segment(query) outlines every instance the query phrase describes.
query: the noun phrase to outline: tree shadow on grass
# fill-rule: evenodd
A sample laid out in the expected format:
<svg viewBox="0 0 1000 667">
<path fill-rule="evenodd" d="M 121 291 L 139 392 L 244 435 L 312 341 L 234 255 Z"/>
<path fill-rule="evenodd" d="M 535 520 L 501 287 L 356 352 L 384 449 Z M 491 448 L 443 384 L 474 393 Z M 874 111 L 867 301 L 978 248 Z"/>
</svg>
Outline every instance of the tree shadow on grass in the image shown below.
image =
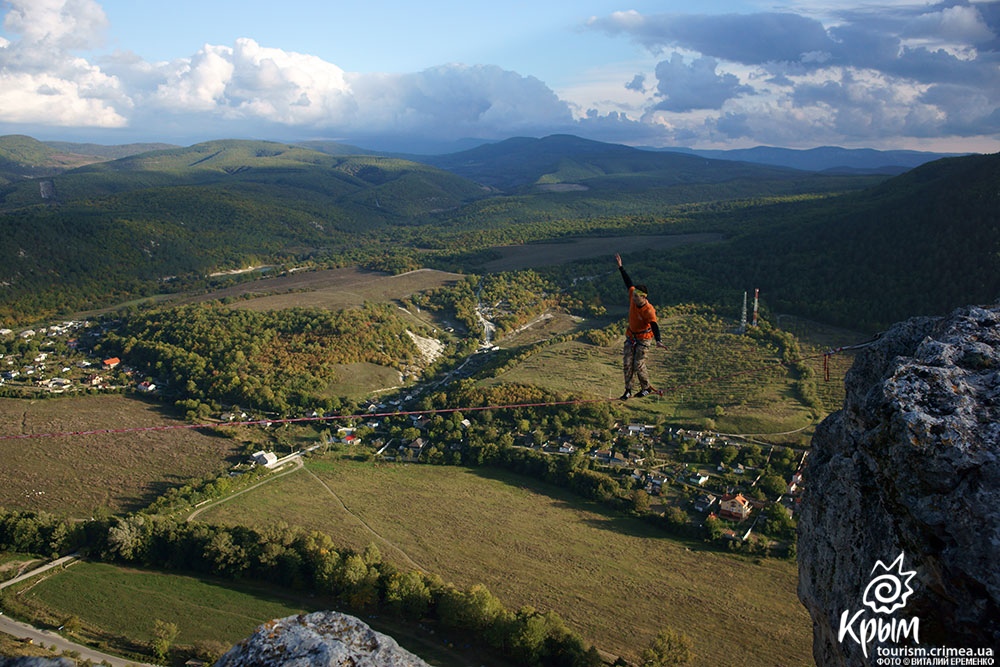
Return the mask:
<svg viewBox="0 0 1000 667">
<path fill-rule="evenodd" d="M 134 494 L 120 495 L 115 498 L 123 513 L 137 512 L 147 507 L 157 499 L 172 488 L 176 488 L 188 483 L 191 479 L 167 472 L 161 479 L 150 481 Z"/>
<path fill-rule="evenodd" d="M 569 511 L 585 512 L 592 516 L 580 519 L 582 524 L 624 536 L 656 540 L 665 539 L 679 544 L 693 551 L 718 551 L 713 546 L 690 536 L 676 534 L 657 524 L 663 521 L 659 515 L 652 514 L 642 517 L 621 513 L 596 501 L 580 497 L 570 490 L 551 483 L 503 469 L 483 466 L 465 469 L 470 473 L 482 478 L 500 482 L 545 496 L 550 499 L 552 506 Z"/>
</svg>

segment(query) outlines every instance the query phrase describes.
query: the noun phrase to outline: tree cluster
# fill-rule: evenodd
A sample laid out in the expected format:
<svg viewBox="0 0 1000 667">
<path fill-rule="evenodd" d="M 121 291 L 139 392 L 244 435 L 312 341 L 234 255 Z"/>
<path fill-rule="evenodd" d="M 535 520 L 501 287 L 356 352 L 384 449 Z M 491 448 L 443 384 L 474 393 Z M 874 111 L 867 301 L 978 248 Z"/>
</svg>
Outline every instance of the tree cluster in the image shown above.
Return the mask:
<svg viewBox="0 0 1000 667">
<path fill-rule="evenodd" d="M 601 664 L 594 651 L 553 612 L 544 612 L 528 607 L 510 611 L 482 584 L 463 591 L 434 576 L 414 571 L 402 571 L 384 559 L 374 543 L 360 552 L 336 547 L 327 534 L 279 525 L 258 530 L 238 526 L 226 527 L 180 521 L 142 514 L 90 521 L 81 525 L 76 533 L 92 558 L 131 565 L 206 574 L 229 580 L 256 580 L 310 592 L 335 600 L 355 613 L 380 611 L 411 620 L 427 619 L 440 623 L 443 628 L 464 633 L 521 665 L 594 666 Z M 50 517 L 25 513 L 6 513 L 0 510 L 0 550 L 49 553 L 53 546 L 63 549 L 70 543 L 56 540 L 53 532 L 58 523 Z M 157 645 L 164 653 L 169 641 Z"/>
<path fill-rule="evenodd" d="M 420 353 L 406 332 L 410 327 L 390 305 L 366 303 L 363 307 L 333 312 L 317 309 L 292 309 L 275 312 L 257 312 L 210 303 L 137 313 L 126 317 L 116 331 L 108 334 L 100 345 L 103 351 L 121 356 L 129 365 L 167 385 L 169 393 L 194 417 L 228 403 L 280 415 L 311 409 L 334 409 L 338 403 L 327 391 L 336 377 L 336 364 L 367 362 L 400 369 L 418 359 Z"/>
</svg>

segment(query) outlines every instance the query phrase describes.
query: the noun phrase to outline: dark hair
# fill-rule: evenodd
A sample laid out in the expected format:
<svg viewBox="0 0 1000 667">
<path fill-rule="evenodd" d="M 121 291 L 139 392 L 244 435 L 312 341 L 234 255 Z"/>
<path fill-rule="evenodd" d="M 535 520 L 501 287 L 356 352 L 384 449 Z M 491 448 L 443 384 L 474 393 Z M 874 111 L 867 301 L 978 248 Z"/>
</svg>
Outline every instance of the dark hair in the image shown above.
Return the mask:
<svg viewBox="0 0 1000 667">
<path fill-rule="evenodd" d="M 648 290 L 645 284 L 638 284 L 634 286 L 636 290 L 641 291 L 644 295 L 648 295 Z"/>
</svg>

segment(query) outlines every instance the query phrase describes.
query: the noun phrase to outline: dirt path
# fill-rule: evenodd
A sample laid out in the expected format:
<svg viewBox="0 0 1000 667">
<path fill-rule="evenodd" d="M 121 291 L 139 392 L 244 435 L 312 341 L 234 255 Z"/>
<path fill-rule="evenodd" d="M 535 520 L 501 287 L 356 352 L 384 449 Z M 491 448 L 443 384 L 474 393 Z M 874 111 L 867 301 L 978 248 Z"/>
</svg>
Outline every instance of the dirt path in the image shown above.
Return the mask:
<svg viewBox="0 0 1000 667">
<path fill-rule="evenodd" d="M 310 475 L 325 488 L 328 493 L 341 505 L 344 511 L 360 523 L 366 530 L 380 541 L 402 556 L 405 561 L 414 568 L 421 571 L 427 572 L 427 569 L 412 559 L 406 552 L 379 533 L 368 524 L 362 517 L 351 511 L 346 504 L 327 483 L 311 471 L 306 468 L 306 472 Z"/>
<path fill-rule="evenodd" d="M 427 572 L 427 569 L 415 561 L 402 549 L 372 528 L 364 519 L 352 511 L 328 484 L 305 466 L 303 460 L 296 456 L 292 461 L 293 467 L 266 478 L 250 486 L 224 498 L 209 502 L 193 511 L 186 519 L 189 523 L 194 520 L 203 512 L 258 488 L 263 485 L 287 475 L 303 470 L 312 477 L 341 505 L 345 512 L 359 523 L 374 537 L 380 542 L 399 554 L 405 562 L 415 569 Z"/>
<path fill-rule="evenodd" d="M 301 458 L 296 457 L 292 462 L 293 466 L 291 469 L 283 471 L 268 477 L 246 488 L 218 500 L 211 501 L 196 509 L 187 517 L 186 521 L 190 522 L 203 512 L 216 506 L 257 488 L 263 485 L 303 468 L 303 463 Z"/>
</svg>

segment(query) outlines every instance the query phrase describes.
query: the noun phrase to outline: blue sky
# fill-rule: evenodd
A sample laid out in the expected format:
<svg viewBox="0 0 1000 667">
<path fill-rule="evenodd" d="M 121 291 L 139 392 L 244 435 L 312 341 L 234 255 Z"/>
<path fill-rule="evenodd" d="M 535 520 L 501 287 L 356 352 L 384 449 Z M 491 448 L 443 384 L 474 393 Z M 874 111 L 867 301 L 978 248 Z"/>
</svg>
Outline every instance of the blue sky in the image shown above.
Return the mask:
<svg viewBox="0 0 1000 667">
<path fill-rule="evenodd" d="M 638 146 L 733 148 L 761 145 L 807 148 L 824 145 L 942 151 L 1000 152 L 1000 1 L 759 0 L 665 1 L 560 0 L 343 2 L 308 0 L 0 0 L 0 134 L 24 133 L 42 139 L 100 142 L 157 141 L 184 144 L 224 137 L 284 140 L 331 139 L 377 148 L 444 150 L 458 141 L 565 133 Z"/>
</svg>

